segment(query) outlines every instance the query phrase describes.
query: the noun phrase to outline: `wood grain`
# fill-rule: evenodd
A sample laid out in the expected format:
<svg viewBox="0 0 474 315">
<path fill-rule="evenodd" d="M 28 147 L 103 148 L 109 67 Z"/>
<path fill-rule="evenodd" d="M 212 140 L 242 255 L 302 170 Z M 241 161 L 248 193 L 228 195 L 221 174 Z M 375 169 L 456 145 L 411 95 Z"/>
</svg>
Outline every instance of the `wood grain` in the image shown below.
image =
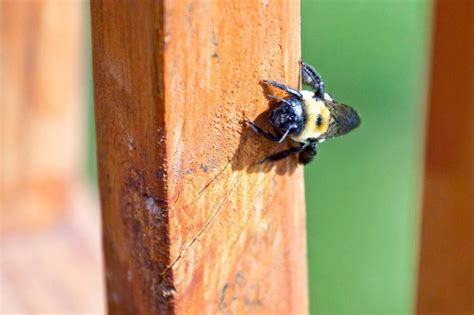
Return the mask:
<svg viewBox="0 0 474 315">
<path fill-rule="evenodd" d="M 245 118 L 265 121 L 264 113 L 268 108 L 267 91 L 258 83 L 263 79 L 275 79 L 293 86 L 298 86 L 298 61 L 300 57 L 300 28 L 299 1 L 142 1 L 133 5 L 126 1 L 94 0 L 91 5 L 93 40 L 94 79 L 99 168 L 109 312 L 114 313 L 240 314 L 245 313 L 301 314 L 307 312 L 306 252 L 303 172 L 293 158 L 271 165 L 256 165 L 263 157 L 286 146 L 277 148 L 248 131 L 243 122 Z"/>
<path fill-rule="evenodd" d="M 437 0 L 435 8 L 435 24 L 430 101 L 428 120 L 427 141 L 425 164 L 425 189 L 423 199 L 421 246 L 419 266 L 417 314 L 473 314 L 474 310 L 474 176 L 474 51 L 474 1 L 462 1 Z"/>
</svg>

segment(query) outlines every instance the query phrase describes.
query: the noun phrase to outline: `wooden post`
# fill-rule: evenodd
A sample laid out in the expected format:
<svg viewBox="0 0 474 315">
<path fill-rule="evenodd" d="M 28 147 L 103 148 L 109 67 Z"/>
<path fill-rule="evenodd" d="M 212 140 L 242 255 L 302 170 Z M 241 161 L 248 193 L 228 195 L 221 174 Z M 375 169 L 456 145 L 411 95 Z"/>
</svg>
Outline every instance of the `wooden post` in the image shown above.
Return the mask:
<svg viewBox="0 0 474 315">
<path fill-rule="evenodd" d="M 244 123 L 245 118 L 254 119 L 269 108 L 266 92 L 258 82 L 263 79 L 275 79 L 293 86 L 298 84 L 298 61 L 300 57 L 300 24 L 299 1 L 139 1 L 94 0 L 91 5 L 92 19 L 95 103 L 98 147 L 98 155 L 109 313 L 241 314 L 245 313 L 280 314 L 286 313 L 303 314 L 307 312 L 306 253 L 303 170 L 292 158 L 272 165 L 255 165 L 265 156 L 280 149 L 249 132 Z"/>
<path fill-rule="evenodd" d="M 81 73 L 83 66 L 81 56 L 82 52 L 82 3 L 78 1 L 23 1 L 1 0 L 0 5 L 0 44 L 1 48 L 0 65 L 0 97 L 2 134 L 0 136 L 2 144 L 0 172 L 1 176 L 0 202 L 1 232 L 10 234 L 19 231 L 42 229 L 55 223 L 71 206 L 71 193 L 73 184 L 80 179 L 83 136 L 82 78 Z"/>
<path fill-rule="evenodd" d="M 423 209 L 417 309 L 417 314 L 473 314 L 474 310 L 474 232 L 474 98 L 473 94 L 474 80 L 474 1 L 437 0 L 435 8 L 435 25 L 432 66 L 431 92 L 429 109 Z"/>
</svg>

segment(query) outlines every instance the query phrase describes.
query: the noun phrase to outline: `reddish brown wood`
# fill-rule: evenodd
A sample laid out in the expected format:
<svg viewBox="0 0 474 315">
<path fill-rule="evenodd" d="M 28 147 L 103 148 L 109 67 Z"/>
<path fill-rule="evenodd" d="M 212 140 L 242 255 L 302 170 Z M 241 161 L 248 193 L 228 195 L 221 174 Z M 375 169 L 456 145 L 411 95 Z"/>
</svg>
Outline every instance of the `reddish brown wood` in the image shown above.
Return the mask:
<svg viewBox="0 0 474 315">
<path fill-rule="evenodd" d="M 428 133 L 425 172 L 425 186 L 423 206 L 420 265 L 418 291 L 417 314 L 473 314 L 474 310 L 474 125 L 474 39 L 474 1 L 437 0 L 435 11 L 435 25 L 430 104 L 428 119 Z"/>
<path fill-rule="evenodd" d="M 267 141 L 256 137 L 243 125 L 244 118 L 255 119 L 269 107 L 259 80 L 271 78 L 297 87 L 300 52 L 300 30 L 299 1 L 142 1 L 138 2 L 95 0 L 92 4 L 94 79 L 99 166 L 109 311 L 113 313 L 151 313 L 208 314 L 224 313 L 301 314 L 307 312 L 305 220 L 302 170 L 293 159 L 270 165 L 256 165 L 257 161 L 276 149 Z"/>
</svg>

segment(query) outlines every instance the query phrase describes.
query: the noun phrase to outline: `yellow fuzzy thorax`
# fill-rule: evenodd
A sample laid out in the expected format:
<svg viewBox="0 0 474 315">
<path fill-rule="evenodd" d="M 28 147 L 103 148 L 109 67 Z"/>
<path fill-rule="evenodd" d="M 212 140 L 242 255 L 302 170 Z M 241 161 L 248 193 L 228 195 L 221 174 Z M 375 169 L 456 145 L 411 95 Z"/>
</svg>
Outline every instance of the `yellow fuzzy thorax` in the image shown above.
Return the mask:
<svg viewBox="0 0 474 315">
<path fill-rule="evenodd" d="M 304 107 L 306 118 L 305 124 L 302 132 L 297 135 L 291 135 L 291 137 L 294 141 L 301 142 L 306 142 L 310 138 L 318 138 L 327 131 L 329 125 L 330 115 L 330 111 L 322 100 L 316 99 L 314 97 L 314 92 L 310 91 L 306 91 L 302 90 L 304 91 L 300 91 L 303 96 Z M 322 122 L 320 126 L 317 125 L 317 119 L 320 114 L 322 118 Z"/>
</svg>

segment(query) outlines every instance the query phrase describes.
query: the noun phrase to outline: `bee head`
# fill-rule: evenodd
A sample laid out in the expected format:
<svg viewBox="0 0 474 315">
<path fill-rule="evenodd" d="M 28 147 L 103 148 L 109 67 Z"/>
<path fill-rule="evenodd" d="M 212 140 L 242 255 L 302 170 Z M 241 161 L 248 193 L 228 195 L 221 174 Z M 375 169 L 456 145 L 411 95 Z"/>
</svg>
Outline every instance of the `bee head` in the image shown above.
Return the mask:
<svg viewBox="0 0 474 315">
<path fill-rule="evenodd" d="M 270 123 L 277 129 L 283 133 L 290 130 L 289 134 L 298 133 L 303 127 L 304 122 L 304 118 L 303 107 L 301 101 L 296 98 L 289 98 L 283 100 L 277 104 L 277 108 L 272 111 L 270 115 Z"/>
</svg>

